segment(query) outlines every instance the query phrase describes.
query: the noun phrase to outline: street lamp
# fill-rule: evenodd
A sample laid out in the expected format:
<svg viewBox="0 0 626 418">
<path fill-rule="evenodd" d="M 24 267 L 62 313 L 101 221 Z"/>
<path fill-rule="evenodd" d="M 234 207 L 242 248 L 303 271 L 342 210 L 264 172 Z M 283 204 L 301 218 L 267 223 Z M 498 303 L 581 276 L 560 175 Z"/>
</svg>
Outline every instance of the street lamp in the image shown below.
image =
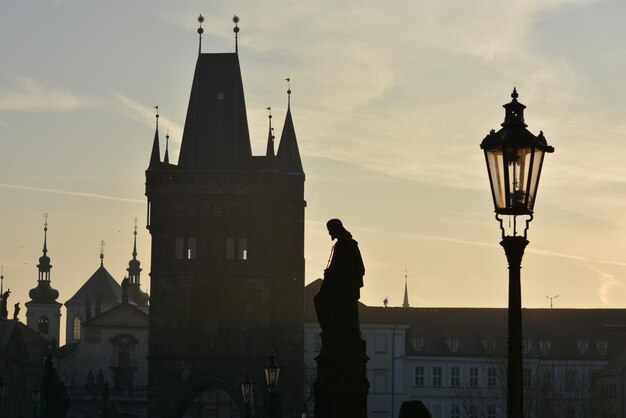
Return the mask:
<svg viewBox="0 0 626 418">
<path fill-rule="evenodd" d="M 268 362 L 264 368 L 265 380 L 267 386 L 270 393 L 274 389 L 277 384 L 279 376 L 281 370 L 279 365 L 276 361 L 274 352 L 272 351 Z"/>
<path fill-rule="evenodd" d="M 253 396 L 253 383 L 251 382 L 248 374 L 246 374 L 245 380 L 240 383 L 241 391 L 245 406 L 246 410 L 246 416 L 250 418 L 250 412 L 252 404 Z"/>
<path fill-rule="evenodd" d="M 37 417 L 38 408 L 38 404 L 40 399 L 40 393 L 37 387 L 38 386 L 34 386 L 32 391 L 31 392 L 31 398 L 34 404 L 34 417 Z"/>
<path fill-rule="evenodd" d="M 533 218 L 533 212 L 541 170 L 545 154 L 554 152 L 554 148 L 548 145 L 542 131 L 537 137 L 526 129 L 523 113 L 525 106 L 517 101 L 518 93 L 514 87 L 511 102 L 505 105 L 505 119 L 499 132 L 492 131 L 485 137 L 480 146 L 484 151 L 495 210 L 502 234 L 501 244 L 505 251 L 509 268 L 507 398 L 507 418 L 523 418 L 522 346 L 522 319 L 520 277 L 521 262 L 525 248 L 528 243 L 527 232 L 529 225 Z M 518 217 L 523 219 L 523 232 L 519 232 Z"/>
<path fill-rule="evenodd" d="M 274 406 L 275 388 L 277 384 L 280 373 L 280 367 L 276 360 L 274 352 L 272 351 L 268 362 L 264 368 L 264 372 L 265 380 L 268 390 L 269 394 L 269 414 L 270 418 L 274 418 Z"/>
</svg>

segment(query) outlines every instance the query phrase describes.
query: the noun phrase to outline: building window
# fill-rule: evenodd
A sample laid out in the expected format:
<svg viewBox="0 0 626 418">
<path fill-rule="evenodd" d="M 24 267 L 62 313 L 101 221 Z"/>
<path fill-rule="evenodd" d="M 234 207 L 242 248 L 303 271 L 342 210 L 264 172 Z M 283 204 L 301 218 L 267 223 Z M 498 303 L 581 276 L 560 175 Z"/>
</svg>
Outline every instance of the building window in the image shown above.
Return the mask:
<svg viewBox="0 0 626 418">
<path fill-rule="evenodd" d="M 491 388 L 496 387 L 497 381 L 497 369 L 494 367 L 489 367 L 487 371 L 487 386 Z"/>
<path fill-rule="evenodd" d="M 442 386 L 442 367 L 440 366 L 433 366 L 432 371 L 432 385 L 435 386 Z"/>
<path fill-rule="evenodd" d="M 577 342 L 577 347 L 580 355 L 586 355 L 588 351 L 589 343 L 589 341 L 587 340 L 580 340 L 578 341 Z"/>
<path fill-rule="evenodd" d="M 546 340 L 543 340 L 539 342 L 539 346 L 540 348 L 541 354 L 545 355 L 549 354 L 551 346 L 551 342 Z"/>
<path fill-rule="evenodd" d="M 314 352 L 320 352 L 321 346 L 321 337 L 322 336 L 318 335 L 315 337 L 314 344 Z"/>
<path fill-rule="evenodd" d="M 423 351 L 424 347 L 424 339 L 422 338 L 413 338 L 412 341 L 414 349 L 419 352 Z"/>
<path fill-rule="evenodd" d="M 73 340 L 80 340 L 81 334 L 81 323 L 79 315 L 76 315 L 73 320 L 73 330 L 72 337 L 73 335 Z"/>
<path fill-rule="evenodd" d="M 495 340 L 490 338 L 490 339 L 485 340 L 485 341 L 484 345 L 487 352 L 488 353 L 490 354 L 494 352 L 495 350 L 496 343 Z"/>
<path fill-rule="evenodd" d="M 217 100 L 221 100 L 220 101 L 224 100 L 225 95 L 223 94 L 225 93 L 217 93 Z"/>
<path fill-rule="evenodd" d="M 470 405 L 468 411 L 468 418 L 478 418 L 478 408 L 474 405 Z"/>
<path fill-rule="evenodd" d="M 248 259 L 248 253 L 247 238 L 237 238 L 239 239 L 231 238 L 226 238 L 226 260 L 236 260 L 244 261 Z"/>
<path fill-rule="evenodd" d="M 373 373 L 374 383 L 373 387 L 374 391 L 374 393 L 380 393 L 378 394 L 387 393 L 387 372 L 385 371 L 374 371 Z"/>
<path fill-rule="evenodd" d="M 450 418 L 461 418 L 461 409 L 459 405 L 451 405 L 450 410 Z"/>
<path fill-rule="evenodd" d="M 531 352 L 532 348 L 532 341 L 528 340 L 524 340 L 523 343 L 522 347 L 523 351 L 523 354 L 528 354 Z"/>
<path fill-rule="evenodd" d="M 577 389 L 578 383 L 577 374 L 577 370 L 575 369 L 567 369 L 565 372 L 565 386 L 566 390 L 571 391 L 573 391 Z"/>
<path fill-rule="evenodd" d="M 424 386 L 425 384 L 425 370 L 424 366 L 415 366 L 414 383 L 415 386 Z"/>
<path fill-rule="evenodd" d="M 479 369 L 476 367 L 470 367 L 469 372 L 469 378 L 468 385 L 471 387 L 478 387 L 479 383 Z"/>
<path fill-rule="evenodd" d="M 238 241 L 238 260 L 247 260 L 248 258 L 247 239 L 245 238 L 240 238 Z"/>
<path fill-rule="evenodd" d="M 597 341 L 596 344 L 597 349 L 599 354 L 602 355 L 606 355 L 608 346 L 608 343 L 605 341 Z"/>
<path fill-rule="evenodd" d="M 456 366 L 452 366 L 450 370 L 450 386 L 456 387 L 460 386 L 460 367 Z"/>
<path fill-rule="evenodd" d="M 451 338 L 446 341 L 450 352 L 454 353 L 458 352 L 459 346 L 460 345 L 459 340 L 458 338 Z"/>
<path fill-rule="evenodd" d="M 545 390 L 552 390 L 553 386 L 553 375 L 552 370 L 548 369 L 549 370 L 543 370 L 542 373 L 542 389 Z"/>
<path fill-rule="evenodd" d="M 38 331 L 42 334 L 48 334 L 49 330 L 49 321 L 47 317 L 43 316 L 39 319 L 38 324 Z"/>
<path fill-rule="evenodd" d="M 187 253 L 187 257 L 186 257 L 188 260 L 197 258 L 196 257 L 196 238 L 188 238 Z"/>
<path fill-rule="evenodd" d="M 177 237 L 175 240 L 175 258 L 179 260 L 184 258 L 183 257 L 183 245 L 184 241 L 182 237 Z"/>
<path fill-rule="evenodd" d="M 383 334 L 375 334 L 375 352 L 378 353 L 386 353 L 387 351 L 387 335 Z"/>
<path fill-rule="evenodd" d="M 497 418 L 497 412 L 496 414 L 497 409 L 495 405 L 488 405 L 487 408 L 487 417 L 485 418 Z"/>
</svg>

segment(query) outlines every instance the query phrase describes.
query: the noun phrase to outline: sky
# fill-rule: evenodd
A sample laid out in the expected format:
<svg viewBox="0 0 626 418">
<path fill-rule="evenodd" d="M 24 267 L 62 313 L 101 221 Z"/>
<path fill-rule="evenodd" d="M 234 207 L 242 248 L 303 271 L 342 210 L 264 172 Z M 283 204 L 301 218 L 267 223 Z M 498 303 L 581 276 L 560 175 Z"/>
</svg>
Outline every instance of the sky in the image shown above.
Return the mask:
<svg viewBox="0 0 626 418">
<path fill-rule="evenodd" d="M 169 1 L 0 0 L 0 262 L 3 266 L 4 286 L 12 289 L 10 304 L 28 301 L 28 290 L 36 286 L 38 258 L 42 250 L 44 213 L 49 213 L 48 248 L 52 263 L 51 284 L 60 291 L 59 302 L 67 301 L 99 266 L 100 242 L 104 241 L 104 266 L 121 283 L 131 258 L 134 218 L 138 218 L 138 250 L 143 269 L 142 287 L 149 291 L 150 239 L 146 224 L 145 178 L 154 132 L 154 106 L 159 105 L 161 138 L 169 131 L 171 159 L 177 158 L 198 48 L 196 16 L 204 14 L 203 52 L 234 52 L 232 15 L 240 16 L 239 51 L 253 151 L 263 155 L 267 136 L 267 109 L 271 105 L 277 133 L 281 131 L 287 104 L 287 76 L 291 79 L 293 117 L 306 176 L 306 284 L 322 276 L 332 244 L 324 226 L 328 218 L 340 218 L 358 241 L 367 267 L 361 301 L 369 305 L 401 305 L 406 274 L 411 307 L 505 307 L 507 302 L 507 266 L 494 213 L 480 141 L 492 129 L 498 129 L 513 87 L 517 87 L 529 130 L 537 135 L 541 129 L 556 152 L 546 157 L 522 270 L 522 304 L 529 308 L 548 308 L 554 295 L 554 307 L 626 308 L 626 100 L 626 48 L 625 3 L 621 0 L 432 0 L 384 2 L 370 0 L 264 1 L 235 0 L 227 2 Z"/>
</svg>

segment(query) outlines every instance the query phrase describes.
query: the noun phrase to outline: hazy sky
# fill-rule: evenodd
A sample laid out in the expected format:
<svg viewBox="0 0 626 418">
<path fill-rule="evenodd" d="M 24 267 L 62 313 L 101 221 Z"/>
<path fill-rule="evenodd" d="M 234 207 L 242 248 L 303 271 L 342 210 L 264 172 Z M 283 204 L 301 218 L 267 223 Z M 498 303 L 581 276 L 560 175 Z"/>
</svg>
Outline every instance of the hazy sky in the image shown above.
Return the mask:
<svg viewBox="0 0 626 418">
<path fill-rule="evenodd" d="M 526 107 L 526 122 L 536 135 L 541 129 L 556 152 L 546 158 L 522 272 L 523 306 L 549 307 L 547 296 L 559 295 L 555 307 L 626 307 L 626 86 L 625 1 L 523 0 L 376 1 L 361 0 L 185 2 L 157 1 L 0 0 L 0 263 L 4 264 L 5 286 L 13 289 L 11 303 L 28 301 L 28 290 L 35 286 L 43 236 L 43 213 L 49 213 L 48 248 L 53 264 L 51 280 L 64 303 L 99 266 L 100 240 L 105 240 L 105 267 L 121 282 L 132 250 L 133 218 L 139 218 L 138 251 L 143 268 L 142 287 L 148 287 L 150 237 L 145 227 L 144 171 L 148 163 L 154 131 L 153 106 L 160 105 L 161 139 L 169 128 L 173 158 L 177 156 L 197 53 L 196 15 L 205 15 L 203 52 L 233 52 L 232 14 L 241 16 L 239 50 L 254 154 L 263 154 L 267 133 L 267 107 L 272 106 L 277 133 L 281 131 L 286 107 L 286 76 L 292 79 L 292 111 L 306 175 L 306 282 L 321 276 L 332 244 L 323 225 L 328 218 L 340 217 L 359 242 L 367 269 L 362 301 L 379 306 L 387 295 L 392 306 L 401 304 L 406 268 L 412 306 L 507 306 L 507 267 L 494 214 L 480 142 L 490 129 L 498 129 L 514 85 Z"/>
</svg>

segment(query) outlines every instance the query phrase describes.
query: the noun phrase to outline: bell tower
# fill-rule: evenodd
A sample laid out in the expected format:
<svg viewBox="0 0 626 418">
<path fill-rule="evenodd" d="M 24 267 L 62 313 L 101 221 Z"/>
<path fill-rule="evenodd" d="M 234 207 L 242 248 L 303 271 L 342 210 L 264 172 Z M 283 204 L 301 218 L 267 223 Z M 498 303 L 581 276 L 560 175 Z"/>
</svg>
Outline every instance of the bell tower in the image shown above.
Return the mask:
<svg viewBox="0 0 626 418">
<path fill-rule="evenodd" d="M 304 176 L 289 102 L 278 152 L 274 155 L 272 130 L 265 156 L 252 156 L 238 53 L 198 53 L 178 162 L 161 161 L 159 140 L 158 113 L 152 152 L 146 175 L 148 214 L 147 227 L 152 236 L 150 310 L 149 387 L 150 417 L 179 417 L 190 402 L 210 386 L 228 393 L 238 408 L 242 406 L 239 384 L 248 373 L 261 394 L 263 390 L 262 369 L 272 351 L 282 367 L 278 390 L 286 416 L 299 411 L 303 400 L 303 304 L 304 282 Z"/>
</svg>

